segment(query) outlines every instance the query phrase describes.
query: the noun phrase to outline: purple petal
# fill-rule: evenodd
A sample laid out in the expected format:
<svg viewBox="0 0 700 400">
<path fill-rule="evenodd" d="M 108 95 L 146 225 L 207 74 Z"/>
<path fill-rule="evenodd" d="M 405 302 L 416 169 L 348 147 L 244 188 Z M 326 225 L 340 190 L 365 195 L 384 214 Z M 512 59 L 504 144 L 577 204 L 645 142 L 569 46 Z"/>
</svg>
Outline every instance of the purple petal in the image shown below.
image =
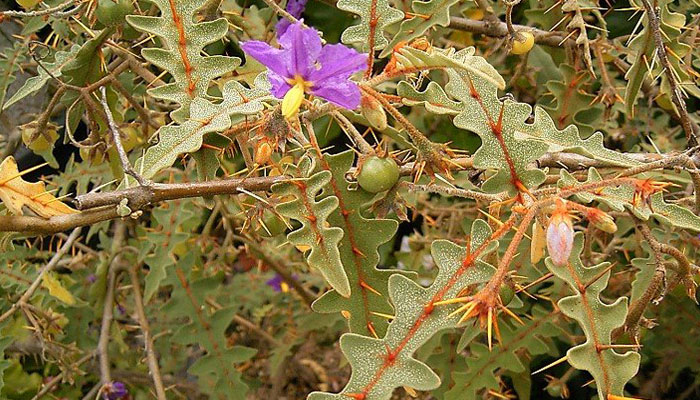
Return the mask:
<svg viewBox="0 0 700 400">
<path fill-rule="evenodd" d="M 286 7 L 286 11 L 295 18 L 299 19 L 305 8 L 306 4 L 308 0 L 288 0 Z M 285 18 L 281 18 L 276 25 L 277 38 L 278 37 L 282 36 L 291 25 L 291 22 Z"/>
<path fill-rule="evenodd" d="M 287 76 L 287 67 L 290 62 L 290 52 L 285 50 L 278 49 L 271 46 L 267 43 L 260 41 L 248 41 L 241 44 L 241 48 L 249 55 L 264 65 L 269 69 L 279 75 Z M 293 77 L 293 75 L 288 77 Z"/>
<path fill-rule="evenodd" d="M 287 74 L 279 73 L 292 78 L 296 75 L 300 75 L 302 78 L 307 79 L 311 72 L 315 71 L 315 64 L 321 52 L 322 44 L 318 33 L 315 29 L 309 28 L 304 28 L 302 24 L 298 23 L 290 26 L 284 34 L 278 40 L 281 46 L 289 52 L 289 61 L 287 64 Z"/>
<path fill-rule="evenodd" d="M 337 105 L 351 110 L 356 108 L 359 106 L 361 98 L 361 93 L 359 87 L 353 82 L 345 78 L 330 78 L 319 82 L 314 82 L 311 92 L 315 95 Z"/>
<path fill-rule="evenodd" d="M 275 73 L 271 71 L 268 74 L 268 79 L 272 86 L 272 94 L 279 99 L 282 99 L 287 92 L 291 89 L 291 85 L 288 82 L 286 78 Z"/>
<path fill-rule="evenodd" d="M 281 291 L 281 285 L 283 281 L 281 276 L 277 274 L 275 276 L 267 281 L 266 282 L 267 285 L 271 287 L 274 291 L 279 292 Z"/>
<path fill-rule="evenodd" d="M 342 78 L 347 79 L 354 73 L 360 71 L 365 70 L 367 66 L 367 54 L 360 53 L 341 44 L 324 45 L 318 59 L 321 66 L 320 69 L 313 71 L 309 77 L 311 81 L 315 83 L 331 78 Z"/>
</svg>

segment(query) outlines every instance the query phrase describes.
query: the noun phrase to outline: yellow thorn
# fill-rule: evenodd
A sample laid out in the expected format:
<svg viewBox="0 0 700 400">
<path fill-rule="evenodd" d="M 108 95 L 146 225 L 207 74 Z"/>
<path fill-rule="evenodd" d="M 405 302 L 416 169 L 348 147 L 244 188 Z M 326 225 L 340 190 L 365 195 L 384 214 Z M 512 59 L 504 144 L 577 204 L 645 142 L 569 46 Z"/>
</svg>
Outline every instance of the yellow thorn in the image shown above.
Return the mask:
<svg viewBox="0 0 700 400">
<path fill-rule="evenodd" d="M 1 186 L 11 181 L 28 173 L 32 172 L 45 166 L 49 164 L 48 163 L 44 163 L 24 170 L 19 172 L 18 173 L 0 181 L 0 186 Z"/>
<path fill-rule="evenodd" d="M 475 309 L 478 303 L 474 302 L 470 302 L 472 303 L 469 303 L 467 308 L 464 314 L 460 320 L 458 321 L 458 325 L 464 322 L 469 319 L 472 315 L 472 313 Z"/>
<path fill-rule="evenodd" d="M 489 351 L 493 350 L 492 349 L 492 318 L 493 316 L 491 307 L 489 307 L 487 313 L 487 334 Z"/>
<path fill-rule="evenodd" d="M 469 297 L 456 297 L 456 298 L 434 302 L 433 304 L 434 306 L 443 305 L 466 302 L 471 298 Z"/>
<path fill-rule="evenodd" d="M 522 325 L 526 325 L 524 323 L 519 317 L 506 307 L 504 306 L 502 306 L 502 310 Z"/>
<path fill-rule="evenodd" d="M 372 287 L 365 282 L 364 281 L 360 281 L 360 286 L 361 286 L 366 289 L 377 295 L 381 297 L 383 297 L 382 294 Z"/>
<path fill-rule="evenodd" d="M 372 314 L 386 319 L 391 320 L 395 318 L 396 317 L 388 314 L 371 311 L 369 312 Z"/>
<path fill-rule="evenodd" d="M 539 373 L 543 371 L 559 364 L 568 360 L 568 356 L 565 356 L 551 363 L 546 366 L 535 371 L 530 374 L 533 375 L 534 375 Z"/>
</svg>

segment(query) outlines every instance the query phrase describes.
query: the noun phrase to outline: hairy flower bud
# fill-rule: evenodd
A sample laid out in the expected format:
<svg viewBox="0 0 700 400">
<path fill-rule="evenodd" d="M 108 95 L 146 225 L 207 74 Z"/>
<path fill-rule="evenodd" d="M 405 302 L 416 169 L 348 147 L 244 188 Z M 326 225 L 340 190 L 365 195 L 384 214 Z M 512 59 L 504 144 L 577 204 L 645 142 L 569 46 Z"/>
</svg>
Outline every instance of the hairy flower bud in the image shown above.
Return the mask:
<svg viewBox="0 0 700 400">
<path fill-rule="evenodd" d="M 573 237 L 574 235 L 572 222 L 565 205 L 563 202 L 559 202 L 556 209 L 551 217 L 547 228 L 546 237 L 548 252 L 553 263 L 559 266 L 566 265 L 572 250 L 573 244 Z"/>
<path fill-rule="evenodd" d="M 379 101 L 374 98 L 370 96 L 363 96 L 361 102 L 361 110 L 362 114 L 374 128 L 378 130 L 384 130 L 387 126 L 387 118 L 386 113 L 383 107 Z"/>
<path fill-rule="evenodd" d="M 615 223 L 613 218 L 608 214 L 602 211 L 596 209 L 592 209 L 587 213 L 587 218 L 592 225 L 601 230 L 608 233 L 615 233 L 617 230 L 617 226 Z"/>
</svg>

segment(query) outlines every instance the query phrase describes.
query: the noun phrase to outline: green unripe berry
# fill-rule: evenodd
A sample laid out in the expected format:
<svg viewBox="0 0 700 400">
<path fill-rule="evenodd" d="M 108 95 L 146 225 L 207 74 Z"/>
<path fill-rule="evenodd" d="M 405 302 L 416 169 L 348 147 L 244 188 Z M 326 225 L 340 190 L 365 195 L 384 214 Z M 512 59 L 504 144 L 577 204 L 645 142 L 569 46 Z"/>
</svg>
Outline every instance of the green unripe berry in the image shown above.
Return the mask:
<svg viewBox="0 0 700 400">
<path fill-rule="evenodd" d="M 375 156 L 371 156 L 362 163 L 360 172 L 357 179 L 359 186 L 366 191 L 372 193 L 377 193 L 388 190 L 395 185 L 399 178 L 400 173 L 399 168 L 395 161 L 390 158 L 382 158 Z"/>
<path fill-rule="evenodd" d="M 120 0 L 116 1 L 110 0 L 98 0 L 98 4 L 95 13 L 96 19 L 106 27 L 122 25 L 125 21 L 126 16 L 133 13 L 134 9 L 133 5 L 130 0 Z"/>
<path fill-rule="evenodd" d="M 510 284 L 505 283 L 500 287 L 499 294 L 503 305 L 508 305 L 512 300 L 515 294 L 513 287 L 512 288 Z"/>
</svg>

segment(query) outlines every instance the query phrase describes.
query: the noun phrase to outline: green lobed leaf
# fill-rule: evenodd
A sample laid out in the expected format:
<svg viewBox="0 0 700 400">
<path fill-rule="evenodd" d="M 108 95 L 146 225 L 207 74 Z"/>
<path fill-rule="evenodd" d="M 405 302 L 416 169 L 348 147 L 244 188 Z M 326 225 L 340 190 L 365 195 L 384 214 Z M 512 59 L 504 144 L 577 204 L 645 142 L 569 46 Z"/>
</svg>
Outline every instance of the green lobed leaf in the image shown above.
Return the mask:
<svg viewBox="0 0 700 400">
<path fill-rule="evenodd" d="M 416 15 L 402 22 L 397 33 L 389 44 L 381 53 L 379 57 L 386 57 L 398 43 L 403 41 L 408 42 L 423 35 L 429 29 L 437 25 L 445 27 L 449 25 L 450 19 L 450 7 L 458 3 L 460 0 L 429 0 L 425 1 L 419 0 L 415 0 L 411 3 L 413 11 Z"/>
<path fill-rule="evenodd" d="M 134 167 L 144 178 L 149 179 L 156 175 L 159 171 L 172 165 L 180 154 L 195 152 L 201 148 L 205 134 L 216 132 L 221 132 L 229 128 L 232 123 L 232 118 L 237 118 L 243 115 L 250 115 L 262 111 L 264 101 L 270 98 L 269 83 L 263 73 L 256 80 L 256 86 L 249 89 L 235 81 L 228 81 L 222 91 L 223 99 L 221 103 L 215 104 L 203 98 L 196 98 L 191 105 L 191 117 L 180 125 L 163 126 L 158 131 L 159 142 L 147 150 L 142 158 L 135 163 Z M 135 184 L 135 180 L 128 176 L 125 181 L 129 187 Z"/>
<path fill-rule="evenodd" d="M 399 274 L 392 275 L 389 280 L 389 291 L 396 313 L 383 338 L 377 339 L 350 333 L 344 334 L 340 339 L 341 348 L 353 368 L 349 382 L 339 394 L 315 392 L 309 395 L 308 400 L 347 399 L 349 394 L 364 394 L 366 400 L 385 400 L 390 398 L 395 387 L 405 386 L 420 390 L 430 390 L 440 386 L 440 379 L 427 365 L 412 357 L 415 351 L 439 331 L 456 327 L 460 316 L 449 316 L 459 305 L 434 306 L 431 312 L 426 312 L 426 306 L 438 296 L 442 299 L 456 297 L 464 287 L 488 280 L 494 268 L 479 259 L 465 265 L 466 249 L 448 241 L 439 240 L 432 243 L 431 253 L 439 269 L 433 284 L 426 288 Z M 491 231 L 486 222 L 477 219 L 472 226 L 472 249 L 476 249 L 489 238 Z M 493 241 L 480 256 L 496 248 Z M 390 351 L 394 359 L 387 358 Z"/>
<path fill-rule="evenodd" d="M 306 157 L 299 164 L 300 176 L 290 181 L 282 182 L 272 186 L 272 192 L 281 197 L 292 196 L 292 200 L 277 205 L 276 210 L 283 216 L 297 220 L 302 224 L 300 228 L 289 233 L 287 237 L 292 244 L 306 247 L 310 250 L 307 257 L 307 261 L 309 265 L 319 270 L 329 284 L 343 297 L 349 297 L 351 293 L 350 284 L 342 263 L 338 245 L 344 234 L 342 229 L 334 226 L 326 227 L 327 219 L 332 212 L 337 209 L 339 202 L 335 196 L 328 196 L 320 200 L 316 199 L 321 191 L 331 180 L 331 172 L 325 170 L 312 174 L 313 164 L 310 158 Z"/>
<path fill-rule="evenodd" d="M 206 0 L 175 1 L 171 0 L 152 0 L 161 11 L 160 17 L 130 15 L 126 17 L 128 23 L 137 29 L 160 37 L 163 41 L 163 48 L 146 48 L 141 51 L 145 59 L 169 72 L 174 82 L 149 90 L 148 93 L 154 97 L 178 103 L 181 107 L 174 111 L 171 115 L 176 122 L 183 122 L 190 114 L 190 104 L 200 97 L 206 97 L 208 88 L 212 79 L 219 77 L 235 69 L 241 63 L 239 58 L 218 55 L 206 56 L 201 53 L 206 45 L 222 39 L 228 31 L 228 23 L 224 18 L 203 22 L 195 22 L 195 13 L 206 4 Z"/>
<path fill-rule="evenodd" d="M 4 104 L 7 91 L 8 88 L 16 78 L 17 73 L 20 69 L 20 63 L 24 61 L 25 57 L 24 52 L 26 49 L 26 42 L 16 42 L 14 47 L 7 47 L 4 52 L 0 56 L 0 110 L 5 109 Z"/>
<path fill-rule="evenodd" d="M 362 214 L 362 208 L 372 200 L 374 195 L 362 190 L 350 190 L 345 175 L 353 164 L 354 154 L 351 150 L 335 155 L 324 155 L 323 159 L 318 161 L 319 168 L 331 172 L 331 177 L 324 189 L 323 196 L 338 198 L 339 206 L 327 217 L 331 226 L 340 228 L 344 233 L 338 248 L 342 264 L 350 285 L 350 297 L 344 297 L 335 291 L 327 292 L 313 303 L 314 311 L 325 313 L 345 311 L 349 313 L 348 321 L 351 332 L 368 336 L 372 335 L 371 328 L 380 336 L 386 332 L 387 320 L 371 313 L 393 314 L 393 309 L 388 299 L 388 278 L 397 270 L 378 269 L 379 256 L 378 247 L 390 240 L 397 231 L 398 224 L 395 220 L 365 218 Z M 361 282 L 370 287 L 363 286 Z"/>
<path fill-rule="evenodd" d="M 351 26 L 344 31 L 341 37 L 342 42 L 348 44 L 359 44 L 361 48 L 365 51 L 382 49 L 387 46 L 388 41 L 384 35 L 384 31 L 388 25 L 401 21 L 404 17 L 404 13 L 397 9 L 391 6 L 389 0 L 339 0 L 336 5 L 338 9 L 354 13 L 360 15 L 360 23 L 356 25 Z"/>
<path fill-rule="evenodd" d="M 527 188 L 535 187 L 543 182 L 544 172 L 531 164 L 548 151 L 555 152 L 568 151 L 578 153 L 619 166 L 636 166 L 638 162 L 604 147 L 602 133 L 598 132 L 583 140 L 574 125 L 559 131 L 547 112 L 539 106 L 534 109 L 534 121 L 529 123 L 533 110 L 530 105 L 498 97 L 498 86 L 494 85 L 495 78 L 491 72 L 492 68 L 476 67 L 482 73 L 474 74 L 474 65 L 487 64 L 482 58 L 472 56 L 473 50 L 466 49 L 452 55 L 453 61 L 472 65 L 471 68 L 448 68 L 449 81 L 444 88 L 431 82 L 425 91 L 419 92 L 403 81 L 399 85 L 398 92 L 407 104 L 423 103 L 430 111 L 446 114 L 457 114 L 453 121 L 456 127 L 472 131 L 480 136 L 482 144 L 473 156 L 475 168 L 497 171 L 484 183 L 482 189 L 487 192 L 501 192 L 505 188 L 512 193 L 518 192 L 520 183 Z"/>
<path fill-rule="evenodd" d="M 188 372 L 198 377 L 199 386 L 201 391 L 213 397 L 229 400 L 245 400 L 248 387 L 241 379 L 242 375 L 234 366 L 253 357 L 257 350 L 243 346 L 229 346 L 226 331 L 231 324 L 236 312 L 234 307 L 223 308 L 213 311 L 205 307 L 208 294 L 215 292 L 222 284 L 224 276 L 220 273 L 212 277 L 200 278 L 194 273 L 184 272 L 193 270 L 195 266 L 195 255 L 191 252 L 183 257 L 176 267 L 175 276 L 168 277 L 168 282 L 174 286 L 170 299 L 163 309 L 170 319 L 185 318 L 187 322 L 178 326 L 171 339 L 173 343 L 184 345 L 199 345 L 207 353 L 188 367 Z"/>
<path fill-rule="evenodd" d="M 664 223 L 680 228 L 700 232 L 700 218 L 689 210 L 679 205 L 666 203 L 661 192 L 651 194 L 649 203 L 642 201 L 635 201 L 635 188 L 629 185 L 614 187 L 607 187 L 594 193 L 586 192 L 573 195 L 578 202 L 589 203 L 595 200 L 605 204 L 615 211 L 621 212 L 627 210 L 631 211 L 638 219 L 647 220 L 653 215 Z M 595 168 L 589 168 L 587 180 L 580 183 L 569 173 L 562 169 L 560 173 L 559 187 L 575 187 L 583 184 L 602 181 L 602 177 Z"/>
<path fill-rule="evenodd" d="M 533 319 L 527 319 L 525 325 L 516 325 L 509 323 L 499 323 L 502 340 L 491 350 L 483 343 L 473 342 L 470 347 L 470 356 L 465 359 L 469 369 L 465 372 L 458 372 L 453 374 L 454 384 L 445 396 L 445 400 L 455 400 L 469 398 L 478 398 L 477 394 L 491 389 L 497 392 L 503 385 L 496 371 L 519 373 L 526 370 L 526 366 L 523 362 L 521 352 L 525 349 L 530 356 L 542 354 L 550 350 L 544 339 L 558 334 L 559 332 L 552 322 L 559 313 L 555 311 L 548 311 L 540 307 L 535 307 L 532 311 Z"/>
<path fill-rule="evenodd" d="M 590 267 L 585 267 L 581 261 L 580 256 L 583 250 L 584 234 L 578 231 L 574 238 L 573 249 L 567 265 L 561 266 L 553 264 L 550 257 L 545 260 L 546 266 L 556 277 L 565 281 L 576 294 L 560 299 L 558 305 L 564 315 L 576 320 L 586 336 L 585 342 L 569 349 L 567 353 L 568 361 L 574 368 L 587 371 L 595 378 L 599 399 L 607 399 L 609 395 L 624 396 L 624 386 L 637 373 L 641 357 L 638 353 L 631 351 L 621 354 L 610 348 L 601 350 L 600 346 L 612 345 L 611 335 L 613 330 L 623 324 L 627 313 L 627 297 L 618 298 L 613 304 L 607 304 L 600 300 L 601 293 L 607 286 L 611 271 L 603 272 L 610 264 L 606 262 Z"/>
<path fill-rule="evenodd" d="M 69 51 L 56 51 L 53 62 L 41 62 L 45 69 L 41 68 L 37 68 L 37 75 L 26 80 L 25 84 L 3 105 L 3 110 L 8 108 L 21 99 L 38 91 L 51 79 L 51 75 L 57 78 L 62 77 L 62 69 L 73 61 L 81 47 L 80 45 L 73 45 Z"/>
</svg>

